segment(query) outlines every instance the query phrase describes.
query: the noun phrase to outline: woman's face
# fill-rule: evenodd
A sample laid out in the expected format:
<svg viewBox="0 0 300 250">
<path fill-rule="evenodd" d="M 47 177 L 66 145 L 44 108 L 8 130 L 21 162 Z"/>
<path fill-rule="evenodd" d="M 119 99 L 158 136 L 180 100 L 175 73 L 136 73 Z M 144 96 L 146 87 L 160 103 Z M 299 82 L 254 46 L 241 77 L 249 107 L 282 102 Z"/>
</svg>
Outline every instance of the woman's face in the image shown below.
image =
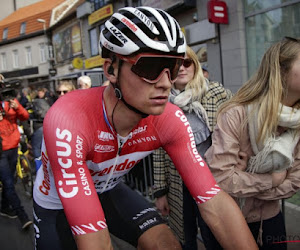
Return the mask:
<svg viewBox="0 0 300 250">
<path fill-rule="evenodd" d="M 188 82 L 192 80 L 194 76 L 195 68 L 193 61 L 190 58 L 186 57 L 185 58 L 183 65 L 180 66 L 178 77 L 175 83 L 175 88 L 181 90 L 183 90 L 187 84 Z"/>
<path fill-rule="evenodd" d="M 287 80 L 288 94 L 288 95 L 284 101 L 284 104 L 288 106 L 293 106 L 299 99 L 300 101 L 300 53 L 299 53 L 297 58 L 293 64 L 288 74 Z"/>
<path fill-rule="evenodd" d="M 65 86 L 63 85 L 59 87 L 57 91 L 57 94 L 59 98 L 66 94 L 67 93 L 71 91 Z"/>
</svg>

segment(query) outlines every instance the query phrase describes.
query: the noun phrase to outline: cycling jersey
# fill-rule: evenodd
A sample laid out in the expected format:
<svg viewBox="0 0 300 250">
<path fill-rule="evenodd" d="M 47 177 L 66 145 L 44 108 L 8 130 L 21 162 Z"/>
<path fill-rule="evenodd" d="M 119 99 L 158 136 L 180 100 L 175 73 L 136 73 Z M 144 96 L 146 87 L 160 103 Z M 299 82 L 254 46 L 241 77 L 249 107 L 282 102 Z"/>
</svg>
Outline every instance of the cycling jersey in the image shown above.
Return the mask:
<svg viewBox="0 0 300 250">
<path fill-rule="evenodd" d="M 163 147 L 170 156 L 194 199 L 199 203 L 205 202 L 217 194 L 220 190 L 206 164 L 197 151 L 192 131 L 186 118 L 181 110 L 174 105 L 168 103 L 163 114 L 156 116 L 151 115 L 141 120 L 126 138 L 118 136 L 108 121 L 103 98 L 103 93 L 105 87 L 69 92 L 65 97 L 58 99 L 48 112 L 44 121 L 44 141 L 42 149 L 42 167 L 38 170 L 34 188 L 34 200 L 40 207 L 48 209 L 64 209 L 67 218 L 73 234 L 78 235 L 98 231 L 107 227 L 104 214 L 97 194 L 102 193 L 113 188 L 120 182 L 122 177 L 126 174 L 142 159 L 159 147 Z"/>
</svg>

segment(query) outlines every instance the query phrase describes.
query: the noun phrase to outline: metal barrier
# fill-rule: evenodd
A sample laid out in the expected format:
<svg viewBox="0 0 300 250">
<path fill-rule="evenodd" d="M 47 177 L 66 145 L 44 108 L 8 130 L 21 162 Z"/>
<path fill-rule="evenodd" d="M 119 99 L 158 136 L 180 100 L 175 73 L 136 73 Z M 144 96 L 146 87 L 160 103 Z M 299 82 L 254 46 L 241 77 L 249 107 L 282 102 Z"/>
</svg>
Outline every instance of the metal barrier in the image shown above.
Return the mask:
<svg viewBox="0 0 300 250">
<path fill-rule="evenodd" d="M 134 189 L 142 195 L 151 202 L 155 201 L 154 200 L 153 189 L 152 190 L 153 184 L 153 172 L 152 155 L 150 155 L 145 158 L 142 159 L 125 177 L 125 183 L 130 187 Z"/>
</svg>

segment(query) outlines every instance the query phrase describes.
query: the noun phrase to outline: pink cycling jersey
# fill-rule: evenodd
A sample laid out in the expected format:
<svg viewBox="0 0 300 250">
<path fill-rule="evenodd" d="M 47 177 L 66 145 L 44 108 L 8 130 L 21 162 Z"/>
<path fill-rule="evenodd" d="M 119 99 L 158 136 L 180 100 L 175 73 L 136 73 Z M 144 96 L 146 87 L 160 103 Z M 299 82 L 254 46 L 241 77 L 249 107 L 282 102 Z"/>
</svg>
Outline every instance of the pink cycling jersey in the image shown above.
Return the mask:
<svg viewBox="0 0 300 250">
<path fill-rule="evenodd" d="M 138 162 L 159 147 L 163 147 L 170 156 L 194 199 L 199 203 L 205 202 L 218 193 L 220 189 L 217 185 L 209 169 L 197 151 L 192 130 L 183 112 L 176 106 L 168 103 L 163 114 L 158 116 L 150 116 L 141 120 L 126 138 L 118 136 L 115 132 L 107 119 L 103 97 L 104 87 L 85 90 L 76 90 L 59 99 L 48 112 L 44 121 L 44 140 L 42 148 L 42 166 L 38 171 L 34 189 L 34 199 L 37 204 L 46 209 L 64 209 L 73 234 L 83 234 L 98 231 L 107 227 L 104 214 L 97 194 L 111 189 L 121 181 L 121 177 L 128 173 Z"/>
</svg>

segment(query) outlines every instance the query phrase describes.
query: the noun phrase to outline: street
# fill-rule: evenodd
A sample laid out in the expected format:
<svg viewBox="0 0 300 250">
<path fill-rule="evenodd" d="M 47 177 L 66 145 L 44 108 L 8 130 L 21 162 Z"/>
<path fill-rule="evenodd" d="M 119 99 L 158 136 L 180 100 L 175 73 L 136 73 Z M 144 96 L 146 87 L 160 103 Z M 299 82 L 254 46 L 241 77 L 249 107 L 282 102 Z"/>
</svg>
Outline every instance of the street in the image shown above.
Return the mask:
<svg viewBox="0 0 300 250">
<path fill-rule="evenodd" d="M 30 250 L 34 249 L 34 231 L 32 224 L 29 229 L 30 230 L 22 231 L 20 222 L 18 218 L 14 219 L 7 218 L 0 215 L 0 233 L 1 231 L 0 238 L 1 250 Z M 22 188 L 20 181 L 19 179 L 16 187 L 18 195 L 21 200 L 21 202 L 25 209 L 30 219 L 34 218 L 33 217 L 32 212 L 32 198 L 28 197 L 28 196 Z"/>
</svg>

